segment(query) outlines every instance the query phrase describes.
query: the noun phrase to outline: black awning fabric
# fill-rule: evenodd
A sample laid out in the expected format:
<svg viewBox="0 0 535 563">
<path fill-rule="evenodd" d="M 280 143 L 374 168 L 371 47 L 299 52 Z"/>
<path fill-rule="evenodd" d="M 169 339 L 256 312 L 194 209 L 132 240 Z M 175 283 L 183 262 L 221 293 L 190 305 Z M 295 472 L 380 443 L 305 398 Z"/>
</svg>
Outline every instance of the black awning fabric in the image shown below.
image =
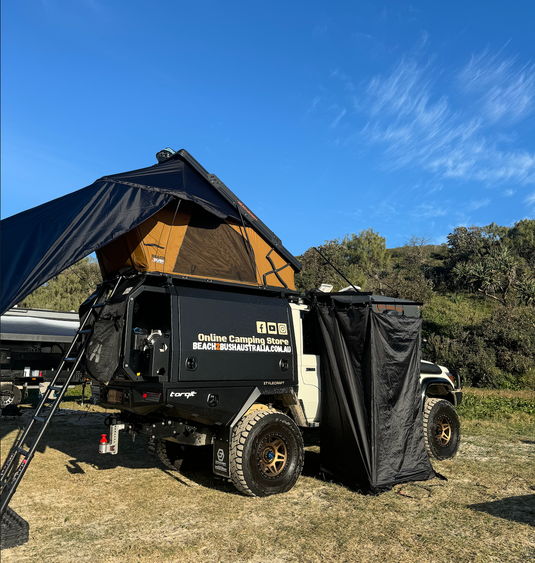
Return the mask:
<svg viewBox="0 0 535 563">
<path fill-rule="evenodd" d="M 421 319 L 375 313 L 369 308 L 337 307 L 334 302 L 330 305 L 315 303 L 315 310 L 321 353 L 322 383 L 321 465 L 324 472 L 353 489 L 373 494 L 388 490 L 396 484 L 433 478 L 435 475 L 425 448 L 421 409 L 421 394 L 419 377 L 420 363 Z"/>
<path fill-rule="evenodd" d="M 192 201 L 218 217 L 239 220 L 239 212 L 202 177 L 187 164 L 179 160 L 172 160 L 150 167 L 105 177 L 87 187 L 1 221 L 0 315 L 6 311 L 44 283 L 74 263 L 134 228 L 154 214 L 175 198 Z"/>
</svg>

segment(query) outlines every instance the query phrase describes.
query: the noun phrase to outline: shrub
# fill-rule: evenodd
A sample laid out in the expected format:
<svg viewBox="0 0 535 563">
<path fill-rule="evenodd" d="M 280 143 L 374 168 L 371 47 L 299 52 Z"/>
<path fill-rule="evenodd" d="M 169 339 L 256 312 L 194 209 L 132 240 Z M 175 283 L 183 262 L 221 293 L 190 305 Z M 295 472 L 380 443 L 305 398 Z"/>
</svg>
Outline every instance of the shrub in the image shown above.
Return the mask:
<svg viewBox="0 0 535 563">
<path fill-rule="evenodd" d="M 487 387 L 509 389 L 530 388 L 535 389 L 535 320 L 532 307 L 519 307 L 512 309 L 499 308 L 489 317 L 468 331 L 443 330 L 443 334 L 432 333 L 428 335 L 428 344 L 423 354 L 426 359 L 460 370 L 465 384 L 477 387 Z"/>
</svg>

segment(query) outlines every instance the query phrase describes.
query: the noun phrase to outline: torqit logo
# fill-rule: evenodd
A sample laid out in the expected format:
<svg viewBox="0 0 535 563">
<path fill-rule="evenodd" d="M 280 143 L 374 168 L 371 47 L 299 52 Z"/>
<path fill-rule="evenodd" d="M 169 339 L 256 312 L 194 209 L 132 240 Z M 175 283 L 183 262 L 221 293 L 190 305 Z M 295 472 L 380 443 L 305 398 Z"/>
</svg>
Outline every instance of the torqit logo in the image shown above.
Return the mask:
<svg viewBox="0 0 535 563">
<path fill-rule="evenodd" d="M 171 392 L 170 395 L 171 398 L 183 397 L 187 399 L 188 399 L 196 395 L 197 393 L 196 391 L 193 391 L 189 392 Z"/>
</svg>

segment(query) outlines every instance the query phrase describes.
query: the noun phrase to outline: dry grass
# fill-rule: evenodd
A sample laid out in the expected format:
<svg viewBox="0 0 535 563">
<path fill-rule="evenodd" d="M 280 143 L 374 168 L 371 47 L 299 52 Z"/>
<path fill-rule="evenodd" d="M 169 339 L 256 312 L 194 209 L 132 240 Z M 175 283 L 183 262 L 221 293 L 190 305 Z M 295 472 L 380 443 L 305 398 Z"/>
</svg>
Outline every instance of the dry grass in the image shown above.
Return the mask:
<svg viewBox="0 0 535 563">
<path fill-rule="evenodd" d="M 43 439 L 44 445 L 37 454 L 10 505 L 30 523 L 30 541 L 25 545 L 2 552 L 2 563 L 51 561 L 55 563 L 78 562 L 150 563 L 227 562 L 269 563 L 314 562 L 520 562 L 535 561 L 535 422 L 532 418 L 521 435 L 505 436 L 499 422 L 488 423 L 473 434 L 467 426 L 459 455 L 453 460 L 434 464 L 435 469 L 448 478 L 400 486 L 377 497 L 362 496 L 339 485 L 322 481 L 318 475 L 319 461 L 318 433 L 306 434 L 307 452 L 305 474 L 288 494 L 264 498 L 249 498 L 239 495 L 231 484 L 214 478 L 210 470 L 185 475 L 169 472 L 145 451 L 145 440 L 123 437 L 118 456 L 97 454 L 104 414 L 94 406 L 89 414 L 58 416 Z M 1 421 L 2 459 L 15 439 L 19 421 Z"/>
</svg>

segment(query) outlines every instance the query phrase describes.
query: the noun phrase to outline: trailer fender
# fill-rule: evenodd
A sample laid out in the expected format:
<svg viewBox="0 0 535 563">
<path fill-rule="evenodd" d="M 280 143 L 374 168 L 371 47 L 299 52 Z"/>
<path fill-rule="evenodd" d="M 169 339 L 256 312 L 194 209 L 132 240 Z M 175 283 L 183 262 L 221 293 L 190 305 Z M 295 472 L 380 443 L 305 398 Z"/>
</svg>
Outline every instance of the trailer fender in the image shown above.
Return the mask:
<svg viewBox="0 0 535 563">
<path fill-rule="evenodd" d="M 213 446 L 213 471 L 216 475 L 230 479 L 230 464 L 229 460 L 230 450 L 230 441 L 234 427 L 238 422 L 250 409 L 261 395 L 259 388 L 255 388 L 247 398 L 241 408 L 233 419 L 226 425 L 221 427 L 216 433 Z"/>
</svg>

